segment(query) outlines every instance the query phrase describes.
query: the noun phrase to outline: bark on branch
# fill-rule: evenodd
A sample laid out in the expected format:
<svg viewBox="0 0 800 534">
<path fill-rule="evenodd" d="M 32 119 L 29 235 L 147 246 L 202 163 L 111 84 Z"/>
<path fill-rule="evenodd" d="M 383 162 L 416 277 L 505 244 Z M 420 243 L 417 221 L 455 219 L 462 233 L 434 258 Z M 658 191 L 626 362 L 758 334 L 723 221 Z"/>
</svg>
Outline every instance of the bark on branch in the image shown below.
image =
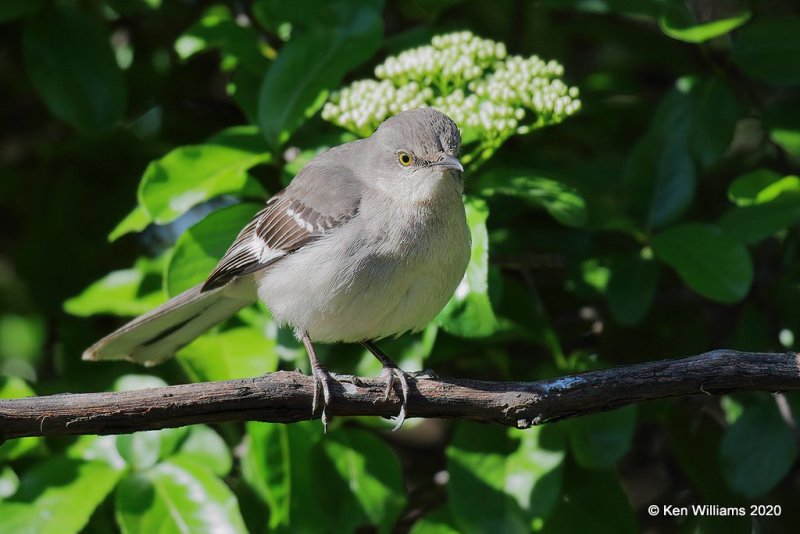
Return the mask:
<svg viewBox="0 0 800 534">
<path fill-rule="evenodd" d="M 523 428 L 649 400 L 698 394 L 716 394 L 744 390 L 779 391 L 800 390 L 800 359 L 796 353 L 749 353 L 726 350 L 718 350 L 687 358 L 658 361 L 607 369 L 536 382 L 489 382 L 476 380 L 419 378 L 411 382 L 408 417 L 462 418 Z M 116 434 L 201 423 L 254 420 L 287 423 L 310 419 L 313 390 L 312 378 L 295 372 L 278 372 L 251 379 L 189 384 L 125 392 L 58 395 L 0 400 L 0 442 L 9 438 L 63 434 Z M 331 410 L 334 415 L 365 416 L 395 416 L 400 408 L 396 394 L 384 401 L 384 385 L 380 380 L 340 376 L 338 384 L 333 384 Z"/>
</svg>

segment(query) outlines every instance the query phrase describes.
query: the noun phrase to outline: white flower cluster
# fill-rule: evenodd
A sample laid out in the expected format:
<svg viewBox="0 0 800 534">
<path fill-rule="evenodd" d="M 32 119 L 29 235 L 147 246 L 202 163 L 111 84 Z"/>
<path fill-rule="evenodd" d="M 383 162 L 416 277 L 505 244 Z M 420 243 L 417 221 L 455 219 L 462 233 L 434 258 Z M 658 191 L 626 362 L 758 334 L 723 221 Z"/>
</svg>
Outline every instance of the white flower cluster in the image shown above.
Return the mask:
<svg viewBox="0 0 800 534">
<path fill-rule="evenodd" d="M 392 81 L 396 85 L 402 85 L 414 81 L 426 86 L 439 82 L 461 84 L 480 77 L 487 68 L 497 61 L 506 57 L 506 50 L 503 44 L 479 38 L 468 32 L 457 32 L 433 37 L 431 44 L 408 50 L 395 57 L 390 57 L 375 69 L 376 78 Z"/>
<path fill-rule="evenodd" d="M 555 61 L 546 62 L 537 57 L 507 56 L 504 44 L 477 37 L 468 31 L 435 36 L 430 45 L 411 49 L 389 58 L 375 69 L 376 80 L 362 80 L 332 94 L 322 113 L 323 118 L 366 137 L 386 118 L 403 110 L 426 106 L 434 107 L 449 115 L 463 128 L 475 129 L 478 138 L 501 141 L 514 133 L 525 133 L 531 129 L 559 122 L 579 110 L 578 89 L 562 82 L 563 67 Z"/>
</svg>

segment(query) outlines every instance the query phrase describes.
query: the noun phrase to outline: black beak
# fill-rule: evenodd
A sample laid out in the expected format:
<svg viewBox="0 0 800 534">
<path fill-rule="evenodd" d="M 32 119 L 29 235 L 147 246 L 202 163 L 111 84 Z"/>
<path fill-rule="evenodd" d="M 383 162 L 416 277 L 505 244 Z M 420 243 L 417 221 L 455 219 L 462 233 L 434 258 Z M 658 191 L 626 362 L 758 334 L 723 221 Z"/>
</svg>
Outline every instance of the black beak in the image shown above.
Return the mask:
<svg viewBox="0 0 800 534">
<path fill-rule="evenodd" d="M 456 171 L 463 173 L 463 167 L 461 163 L 457 157 L 449 155 L 445 155 L 438 161 L 431 164 L 432 166 L 441 167 L 444 169 Z"/>
</svg>

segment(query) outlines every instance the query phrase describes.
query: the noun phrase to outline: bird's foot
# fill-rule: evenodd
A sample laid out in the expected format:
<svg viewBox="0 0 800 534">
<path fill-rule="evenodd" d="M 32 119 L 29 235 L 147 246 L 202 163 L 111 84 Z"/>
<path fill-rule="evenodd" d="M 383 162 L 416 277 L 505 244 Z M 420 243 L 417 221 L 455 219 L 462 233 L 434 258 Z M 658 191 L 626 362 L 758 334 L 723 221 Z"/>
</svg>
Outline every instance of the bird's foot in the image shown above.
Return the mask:
<svg viewBox="0 0 800 534">
<path fill-rule="evenodd" d="M 312 415 L 316 415 L 319 407 L 320 396 L 322 397 L 321 418 L 324 432 L 326 433 L 330 417 L 329 413 L 331 401 L 330 387 L 330 383 L 333 379 L 330 373 L 320 365 L 312 367 L 312 374 L 314 382 L 314 391 L 312 403 Z"/>
<path fill-rule="evenodd" d="M 407 411 L 407 406 L 410 389 L 408 383 L 407 374 L 401 369 L 394 365 L 384 365 L 380 377 L 385 381 L 386 385 L 384 400 L 388 400 L 396 382 L 399 383 L 401 393 L 399 396 L 401 403 L 400 411 L 396 419 L 396 423 L 393 431 L 400 429 L 406 417 Z"/>
</svg>

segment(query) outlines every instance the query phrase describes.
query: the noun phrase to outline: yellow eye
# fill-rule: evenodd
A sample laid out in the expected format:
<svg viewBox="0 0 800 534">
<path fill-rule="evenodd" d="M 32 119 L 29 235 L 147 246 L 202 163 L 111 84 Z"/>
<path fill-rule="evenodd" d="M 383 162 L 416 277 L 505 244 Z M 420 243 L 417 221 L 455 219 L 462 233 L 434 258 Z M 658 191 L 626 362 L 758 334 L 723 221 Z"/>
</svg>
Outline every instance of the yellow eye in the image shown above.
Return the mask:
<svg viewBox="0 0 800 534">
<path fill-rule="evenodd" d="M 399 163 L 403 166 L 407 167 L 411 165 L 414 161 L 414 157 L 410 154 L 406 152 L 399 152 L 398 157 Z"/>
</svg>

